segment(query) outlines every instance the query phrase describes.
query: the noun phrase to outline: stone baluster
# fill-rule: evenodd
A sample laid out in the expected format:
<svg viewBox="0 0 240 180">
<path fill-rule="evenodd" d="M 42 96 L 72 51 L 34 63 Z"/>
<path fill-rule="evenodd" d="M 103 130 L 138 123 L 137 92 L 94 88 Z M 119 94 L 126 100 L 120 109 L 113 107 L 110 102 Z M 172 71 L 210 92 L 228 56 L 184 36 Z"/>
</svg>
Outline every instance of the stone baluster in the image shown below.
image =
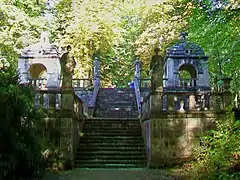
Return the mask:
<svg viewBox="0 0 240 180">
<path fill-rule="evenodd" d="M 40 107 L 41 105 L 41 96 L 40 98 L 41 94 L 42 93 L 36 93 L 35 96 L 35 100 L 34 98 L 35 102 L 35 107 Z"/>
<path fill-rule="evenodd" d="M 189 110 L 194 110 L 196 107 L 196 102 L 195 97 L 192 93 L 189 97 Z"/>
<path fill-rule="evenodd" d="M 168 109 L 168 95 L 163 95 L 163 111 L 167 111 Z"/>
<path fill-rule="evenodd" d="M 82 80 L 78 79 L 77 80 L 77 86 L 79 89 L 80 85 L 80 81 Z"/>
<path fill-rule="evenodd" d="M 55 107 L 56 109 L 60 109 L 61 105 L 61 94 L 56 94 L 56 102 Z"/>
<path fill-rule="evenodd" d="M 189 96 L 187 95 L 185 95 L 183 96 L 184 100 L 184 110 L 189 110 L 189 104 L 190 100 L 189 102 Z"/>
<path fill-rule="evenodd" d="M 180 108 L 180 97 L 179 97 L 175 95 L 173 97 L 173 106 L 175 111 L 179 110 Z"/>
<path fill-rule="evenodd" d="M 48 94 L 44 93 L 43 96 L 43 107 L 47 109 L 49 108 L 49 98 Z"/>
</svg>

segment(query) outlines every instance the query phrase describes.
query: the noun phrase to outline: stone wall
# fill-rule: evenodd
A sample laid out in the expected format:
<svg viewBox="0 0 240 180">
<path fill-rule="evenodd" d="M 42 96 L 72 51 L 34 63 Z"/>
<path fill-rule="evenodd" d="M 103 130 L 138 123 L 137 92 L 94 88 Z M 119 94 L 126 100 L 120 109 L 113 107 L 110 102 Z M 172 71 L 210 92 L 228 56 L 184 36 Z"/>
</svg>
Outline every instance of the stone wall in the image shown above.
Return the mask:
<svg viewBox="0 0 240 180">
<path fill-rule="evenodd" d="M 148 120 L 141 123 L 142 127 L 142 130 L 145 142 L 148 162 L 148 167 L 158 167 L 171 166 L 175 164 L 179 164 L 189 159 L 193 158 L 193 152 L 194 146 L 197 146 L 195 139 L 197 133 L 205 130 L 210 129 L 215 127 L 214 121 L 219 118 L 223 117 L 223 114 L 217 114 L 212 111 L 192 111 L 187 113 L 173 112 L 162 112 L 161 117 Z"/>
</svg>

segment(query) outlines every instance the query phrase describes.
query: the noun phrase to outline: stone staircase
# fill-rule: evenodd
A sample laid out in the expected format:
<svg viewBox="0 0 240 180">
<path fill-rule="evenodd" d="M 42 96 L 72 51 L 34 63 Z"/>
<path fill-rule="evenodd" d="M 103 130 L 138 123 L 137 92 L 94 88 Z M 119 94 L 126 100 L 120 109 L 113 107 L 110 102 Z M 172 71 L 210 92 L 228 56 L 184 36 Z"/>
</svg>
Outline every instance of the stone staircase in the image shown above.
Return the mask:
<svg viewBox="0 0 240 180">
<path fill-rule="evenodd" d="M 118 118 L 134 118 L 138 117 L 138 114 L 134 89 L 126 88 L 101 88 L 99 94 L 97 98 L 95 113 L 96 118 L 97 117 Z"/>
<path fill-rule="evenodd" d="M 139 119 L 136 118 L 138 114 L 136 104 L 135 97 L 133 89 L 101 89 L 97 100 L 96 117 L 87 119 L 84 124 L 83 131 L 83 135 L 80 139 L 79 144 L 74 162 L 75 167 L 88 168 L 137 168 L 146 167 L 146 159 L 145 150 Z"/>
</svg>

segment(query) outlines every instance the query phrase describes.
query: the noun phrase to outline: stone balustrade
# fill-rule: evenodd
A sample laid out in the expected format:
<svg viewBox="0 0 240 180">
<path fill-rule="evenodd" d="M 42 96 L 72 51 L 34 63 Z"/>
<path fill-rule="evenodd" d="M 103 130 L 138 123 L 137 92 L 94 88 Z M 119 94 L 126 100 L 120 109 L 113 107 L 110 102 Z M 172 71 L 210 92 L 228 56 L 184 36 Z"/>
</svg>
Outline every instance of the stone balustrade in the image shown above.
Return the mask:
<svg viewBox="0 0 240 180">
<path fill-rule="evenodd" d="M 89 78 L 82 79 L 78 79 L 74 78 L 76 79 L 72 79 L 72 84 L 73 88 L 88 88 L 93 87 L 93 79 Z"/>
<path fill-rule="evenodd" d="M 231 103 L 231 93 L 229 92 L 184 92 L 180 91 L 182 92 L 163 92 L 162 95 L 162 109 L 159 109 L 159 111 L 191 111 L 198 110 L 196 111 L 209 110 L 213 110 L 217 112 L 224 111 Z M 146 117 L 146 114 L 149 114 L 151 108 L 150 97 L 150 93 L 148 96 L 144 97 L 144 98 L 141 103 L 141 111 L 142 116 Z"/>
<path fill-rule="evenodd" d="M 35 100 L 35 107 L 39 108 L 40 107 L 44 108 L 45 109 L 60 109 L 61 105 L 61 93 L 60 88 L 55 88 L 49 89 L 51 88 L 46 88 L 44 89 L 36 89 Z"/>
<path fill-rule="evenodd" d="M 179 79 L 179 82 L 178 86 L 183 87 L 195 87 L 197 83 L 197 78 L 194 78 L 190 79 Z"/>
<path fill-rule="evenodd" d="M 37 88 L 45 88 L 47 83 L 47 79 L 45 78 L 30 78 L 32 79 L 28 79 L 28 83 L 34 87 Z"/>
<path fill-rule="evenodd" d="M 182 88 L 196 87 L 197 79 L 198 78 L 193 78 L 191 79 L 179 79 L 177 82 L 177 84 L 175 84 L 175 87 L 184 87 Z M 140 81 L 140 87 L 143 88 L 150 88 L 151 86 L 151 79 L 149 78 L 141 78 Z M 164 86 L 166 84 L 168 80 L 167 78 L 163 78 L 163 82 Z"/>
<path fill-rule="evenodd" d="M 184 161 L 190 160 L 193 156 L 193 148 L 200 144 L 196 144 L 196 134 L 210 129 L 215 128 L 215 121 L 225 119 L 227 107 L 231 104 L 231 94 L 229 91 L 221 92 L 212 92 L 208 91 L 196 92 L 187 92 L 181 91 L 177 92 L 163 92 L 156 94 L 149 93 L 141 102 L 141 118 L 142 132 L 144 137 L 148 162 L 148 167 L 172 166 L 174 164 L 178 164 Z"/>
<path fill-rule="evenodd" d="M 93 87 L 94 81 L 94 79 L 90 78 L 74 78 L 76 79 L 72 79 L 72 87 L 75 88 L 81 88 L 85 89 Z M 45 78 L 30 78 L 32 79 L 28 79 L 28 83 L 34 87 L 39 89 L 43 89 L 47 87 L 47 79 Z M 61 78 L 60 81 L 60 85 L 62 81 L 62 80 Z"/>
</svg>

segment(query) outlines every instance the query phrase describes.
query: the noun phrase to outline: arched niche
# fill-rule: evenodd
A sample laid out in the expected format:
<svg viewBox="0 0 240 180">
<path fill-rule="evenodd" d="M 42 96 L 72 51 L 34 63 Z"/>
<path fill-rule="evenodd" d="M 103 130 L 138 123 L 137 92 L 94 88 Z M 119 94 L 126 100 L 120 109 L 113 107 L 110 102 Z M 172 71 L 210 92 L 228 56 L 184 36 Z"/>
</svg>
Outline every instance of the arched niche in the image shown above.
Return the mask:
<svg viewBox="0 0 240 180">
<path fill-rule="evenodd" d="M 47 69 L 44 65 L 39 63 L 34 63 L 36 64 L 32 64 L 29 69 L 30 70 L 28 70 L 31 77 L 31 78 L 35 79 L 40 78 L 46 78 L 47 73 Z"/>
<path fill-rule="evenodd" d="M 195 67 L 191 64 L 184 64 L 180 66 L 178 74 L 179 74 L 180 86 L 196 86 L 197 72 Z"/>
</svg>

